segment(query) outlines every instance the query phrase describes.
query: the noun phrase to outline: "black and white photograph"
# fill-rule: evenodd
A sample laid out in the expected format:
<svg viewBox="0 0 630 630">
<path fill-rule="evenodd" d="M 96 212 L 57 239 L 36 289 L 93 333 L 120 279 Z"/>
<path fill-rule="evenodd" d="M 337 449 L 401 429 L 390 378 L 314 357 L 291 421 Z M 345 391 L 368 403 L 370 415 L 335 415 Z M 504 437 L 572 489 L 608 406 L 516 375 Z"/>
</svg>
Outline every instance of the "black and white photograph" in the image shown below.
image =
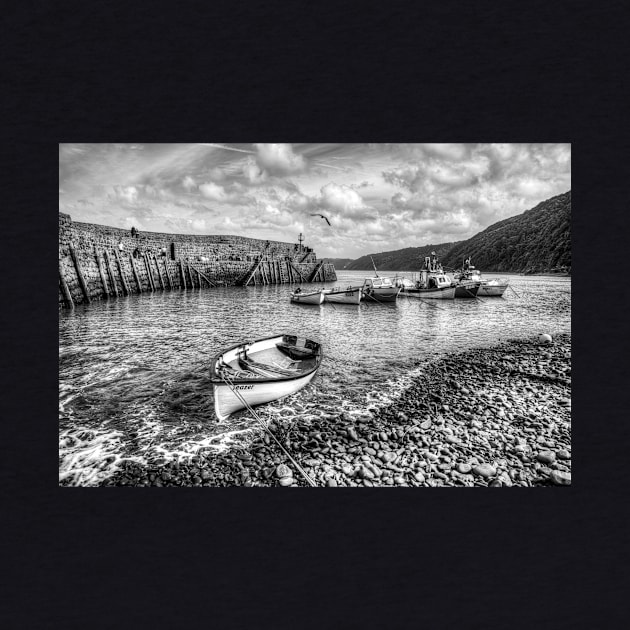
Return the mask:
<svg viewBox="0 0 630 630">
<path fill-rule="evenodd" d="M 339 487 L 354 488 L 558 487 L 571 486 L 571 143 L 131 143 L 59 143 L 59 487 Z"/>
</svg>

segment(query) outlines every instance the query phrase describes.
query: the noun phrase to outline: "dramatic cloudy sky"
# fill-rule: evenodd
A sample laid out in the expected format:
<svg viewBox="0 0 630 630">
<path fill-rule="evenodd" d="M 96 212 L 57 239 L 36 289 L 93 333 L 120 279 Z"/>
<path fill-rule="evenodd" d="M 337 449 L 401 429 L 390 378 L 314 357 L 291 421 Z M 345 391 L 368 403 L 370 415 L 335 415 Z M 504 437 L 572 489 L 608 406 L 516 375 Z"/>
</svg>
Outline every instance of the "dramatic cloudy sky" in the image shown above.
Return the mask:
<svg viewBox="0 0 630 630">
<path fill-rule="evenodd" d="M 61 144 L 59 148 L 59 210 L 70 214 L 74 220 L 149 231 L 201 234 L 234 234 L 257 238 L 296 242 L 300 231 L 319 256 L 355 258 L 365 254 L 466 239 L 499 220 L 513 216 L 571 188 L 571 144 L 273 144 L 201 143 L 197 144 Z M 313 214 L 324 214 L 330 221 L 330 225 Z"/>
</svg>

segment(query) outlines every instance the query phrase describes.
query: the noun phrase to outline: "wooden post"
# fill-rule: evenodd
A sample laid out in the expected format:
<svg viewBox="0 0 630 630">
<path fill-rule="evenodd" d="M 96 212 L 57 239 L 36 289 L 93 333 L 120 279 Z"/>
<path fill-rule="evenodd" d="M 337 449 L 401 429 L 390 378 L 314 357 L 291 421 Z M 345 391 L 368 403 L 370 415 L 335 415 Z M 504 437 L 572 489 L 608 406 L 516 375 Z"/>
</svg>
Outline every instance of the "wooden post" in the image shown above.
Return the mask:
<svg viewBox="0 0 630 630">
<path fill-rule="evenodd" d="M 193 267 L 197 274 L 197 278 L 199 286 L 200 289 L 202 286 L 201 279 L 201 275 L 198 269 L 197 269 Z"/>
<path fill-rule="evenodd" d="M 119 295 L 116 280 L 113 270 L 111 260 L 106 250 L 103 252 L 110 277 L 114 294 L 117 298 Z"/>
<path fill-rule="evenodd" d="M 187 289 L 186 282 L 184 271 L 183 261 L 180 258 L 179 262 L 180 266 L 180 271 L 182 283 L 181 289 Z"/>
<path fill-rule="evenodd" d="M 72 244 L 70 244 L 69 247 L 71 255 L 83 293 L 87 302 L 90 303 L 91 301 L 89 294 L 89 290 L 81 269 L 76 253 Z"/>
<path fill-rule="evenodd" d="M 130 253 L 130 262 L 132 269 L 134 277 L 138 290 L 139 293 L 141 293 L 143 289 L 141 284 L 137 270 L 135 265 L 135 261 L 132 255 Z"/>
<path fill-rule="evenodd" d="M 66 303 L 70 308 L 74 308 L 74 302 L 70 293 L 69 288 L 64 276 L 62 268 L 61 261 L 59 261 L 59 275 L 61 283 L 62 289 Z"/>
<path fill-rule="evenodd" d="M 169 284 L 169 289 L 172 290 L 173 288 L 173 283 L 170 274 L 166 260 L 164 257 L 163 261 L 165 270 L 165 274 L 168 280 Z"/>
<path fill-rule="evenodd" d="M 148 277 L 149 285 L 150 290 L 153 292 L 155 291 L 155 287 L 151 269 L 150 267 L 148 255 L 146 252 L 144 255 L 145 268 L 146 267 Z"/>
<path fill-rule="evenodd" d="M 299 275 L 303 282 L 307 282 L 306 278 L 302 275 L 299 269 L 292 263 L 290 263 L 293 270 L 295 270 Z"/>
<path fill-rule="evenodd" d="M 210 280 L 204 273 L 200 272 L 197 268 L 192 265 L 193 269 L 197 272 L 198 276 L 204 278 L 209 285 L 215 287 L 216 283 Z M 201 282 L 200 285 L 201 287 Z"/>
<path fill-rule="evenodd" d="M 161 270 L 160 270 L 156 255 L 154 253 L 153 258 L 155 262 L 158 273 L 158 277 L 160 284 L 161 289 L 164 290 L 165 288 L 164 282 L 162 277 Z"/>
<path fill-rule="evenodd" d="M 278 278 L 280 283 L 283 283 L 282 273 L 281 272 L 280 265 L 280 261 L 276 261 L 277 273 Z"/>
<path fill-rule="evenodd" d="M 103 287 L 104 295 L 106 298 L 109 297 L 109 290 L 105 275 L 104 268 L 103 270 L 102 262 L 97 250 L 96 245 L 94 245 L 94 249 L 95 257 L 99 271 L 100 276 Z"/>
<path fill-rule="evenodd" d="M 126 276 L 119 256 L 118 250 L 114 247 L 114 251 L 119 269 L 122 283 L 123 289 L 125 295 L 129 295 L 131 291 L 130 291 Z"/>
</svg>

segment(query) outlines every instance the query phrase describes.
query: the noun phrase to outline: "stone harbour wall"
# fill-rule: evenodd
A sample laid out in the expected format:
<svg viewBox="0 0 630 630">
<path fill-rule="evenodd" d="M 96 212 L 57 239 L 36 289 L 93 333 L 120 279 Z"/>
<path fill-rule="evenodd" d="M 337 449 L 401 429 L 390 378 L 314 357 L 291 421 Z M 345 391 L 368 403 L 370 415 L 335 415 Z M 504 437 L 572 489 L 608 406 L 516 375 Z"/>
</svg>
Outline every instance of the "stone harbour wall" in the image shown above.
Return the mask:
<svg viewBox="0 0 630 630">
<path fill-rule="evenodd" d="M 317 260 L 315 252 L 310 248 L 287 242 L 263 240 L 229 235 L 190 235 L 144 232 L 73 221 L 69 215 L 59 212 L 59 306 L 66 307 L 94 300 L 148 291 L 214 287 L 221 285 L 230 285 L 323 282 L 336 280 L 334 265 Z"/>
</svg>

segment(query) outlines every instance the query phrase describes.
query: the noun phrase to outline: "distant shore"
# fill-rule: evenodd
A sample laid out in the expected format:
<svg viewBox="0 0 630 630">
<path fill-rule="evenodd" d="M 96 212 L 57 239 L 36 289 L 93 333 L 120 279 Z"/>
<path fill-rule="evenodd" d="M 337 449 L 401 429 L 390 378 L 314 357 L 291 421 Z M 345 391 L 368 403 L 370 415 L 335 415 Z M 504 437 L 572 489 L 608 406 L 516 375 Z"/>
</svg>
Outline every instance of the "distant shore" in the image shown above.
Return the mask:
<svg viewBox="0 0 630 630">
<path fill-rule="evenodd" d="M 270 428 L 317 486 L 348 487 L 401 486 L 523 486 L 571 485 L 571 335 L 556 335 L 551 344 L 540 344 L 537 338 L 506 341 L 496 346 L 448 355 L 427 365 L 415 382 L 388 408 L 367 409 L 362 416 L 337 415 L 324 420 L 271 423 Z M 102 485 L 183 486 L 307 486 L 307 482 L 280 448 L 263 431 L 247 446 L 221 453 L 200 454 L 187 463 L 172 462 L 148 468 L 132 462 Z"/>
</svg>

